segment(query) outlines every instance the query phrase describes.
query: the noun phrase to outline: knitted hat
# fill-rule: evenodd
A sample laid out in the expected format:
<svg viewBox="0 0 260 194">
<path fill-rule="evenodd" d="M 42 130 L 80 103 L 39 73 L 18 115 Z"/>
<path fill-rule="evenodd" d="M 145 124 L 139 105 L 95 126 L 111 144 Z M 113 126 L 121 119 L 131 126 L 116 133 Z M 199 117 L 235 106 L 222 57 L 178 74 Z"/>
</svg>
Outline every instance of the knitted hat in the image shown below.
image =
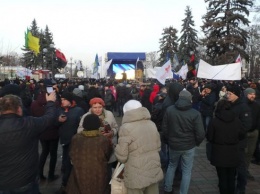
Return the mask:
<svg viewBox="0 0 260 194">
<path fill-rule="evenodd" d="M 73 96 L 73 94 L 69 92 L 64 92 L 63 94 L 62 92 L 61 98 L 63 98 L 67 100 L 72 104 L 74 99 Z"/>
<path fill-rule="evenodd" d="M 231 92 L 237 96 L 238 97 L 240 97 L 241 92 L 241 88 L 240 90 L 239 86 L 233 86 L 229 85 L 227 88 L 227 91 Z"/>
<path fill-rule="evenodd" d="M 123 107 L 123 111 L 124 113 L 128 111 L 142 107 L 142 105 L 139 101 L 135 100 L 129 100 L 128 103 L 127 101 Z"/>
<path fill-rule="evenodd" d="M 83 122 L 83 126 L 84 130 L 90 131 L 93 130 L 98 130 L 100 128 L 101 124 L 100 120 L 98 116 L 94 114 L 89 114 L 84 118 Z"/>
<path fill-rule="evenodd" d="M 252 88 L 248 88 L 244 90 L 244 94 L 245 98 L 248 94 L 254 93 L 255 95 L 255 90 Z"/>
<path fill-rule="evenodd" d="M 92 98 L 89 103 L 91 107 L 94 103 L 95 104 L 98 103 L 102 105 L 104 108 L 105 104 L 105 103 L 102 98 L 94 97 L 96 98 Z"/>
<path fill-rule="evenodd" d="M 78 88 L 74 88 L 73 90 L 73 94 L 74 94 L 79 97 L 82 98 L 83 96 L 82 91 Z"/>
<path fill-rule="evenodd" d="M 185 99 L 191 101 L 192 100 L 192 96 L 190 92 L 186 90 L 182 90 L 179 94 L 179 98 Z"/>
</svg>

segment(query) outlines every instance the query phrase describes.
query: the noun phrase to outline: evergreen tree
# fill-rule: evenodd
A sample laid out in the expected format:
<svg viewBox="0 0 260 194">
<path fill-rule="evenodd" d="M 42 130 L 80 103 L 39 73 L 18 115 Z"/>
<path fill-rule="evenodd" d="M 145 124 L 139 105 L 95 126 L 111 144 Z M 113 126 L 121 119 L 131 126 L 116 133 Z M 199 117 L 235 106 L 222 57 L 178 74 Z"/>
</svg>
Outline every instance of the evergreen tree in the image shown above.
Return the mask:
<svg viewBox="0 0 260 194">
<path fill-rule="evenodd" d="M 34 53 L 34 52 L 25 47 L 25 44 L 24 47 L 21 49 L 26 52 L 23 55 L 22 59 L 26 68 L 33 69 L 37 69 L 39 62 L 41 65 L 41 60 L 40 53 L 37 57 Z M 38 28 L 36 20 L 34 19 L 29 29 L 31 32 L 33 36 L 39 37 L 40 35 L 39 28 Z"/>
<path fill-rule="evenodd" d="M 190 7 L 188 6 L 187 5 L 185 12 L 185 19 L 181 20 L 183 21 L 181 33 L 182 34 L 178 40 L 180 43 L 178 56 L 180 61 L 184 61 L 186 64 L 190 59 L 190 52 L 193 51 L 196 57 L 198 51 L 195 49 L 197 48 L 199 43 L 198 40 L 197 34 L 197 30 L 194 29 L 194 22 Z"/>
<path fill-rule="evenodd" d="M 47 25 L 46 25 L 45 29 L 41 38 L 41 45 L 44 63 L 44 69 L 47 69 L 51 71 L 53 70 L 54 75 L 57 71 L 57 66 L 55 54 L 54 42 L 53 41 L 53 36 L 49 29 Z"/>
<path fill-rule="evenodd" d="M 159 61 L 160 65 L 162 65 L 170 59 L 171 59 L 171 62 L 173 62 L 174 55 L 178 50 L 178 45 L 177 38 L 178 40 L 177 34 L 177 30 L 171 26 L 168 28 L 164 28 L 163 31 L 162 36 L 163 36 L 160 40 L 160 56 Z"/>
<path fill-rule="evenodd" d="M 206 37 L 203 41 L 206 47 L 206 54 L 209 58 L 206 60 L 212 65 L 216 64 L 217 65 L 231 63 L 235 61 L 235 60 L 239 53 L 243 58 L 248 59 L 248 55 L 245 51 L 246 46 L 248 37 L 247 31 L 241 28 L 240 25 L 241 24 L 249 26 L 250 21 L 245 17 L 249 15 L 248 8 L 253 5 L 252 0 L 205 0 L 206 3 L 208 3 L 207 13 L 203 17 L 203 22 L 202 29 Z"/>
</svg>

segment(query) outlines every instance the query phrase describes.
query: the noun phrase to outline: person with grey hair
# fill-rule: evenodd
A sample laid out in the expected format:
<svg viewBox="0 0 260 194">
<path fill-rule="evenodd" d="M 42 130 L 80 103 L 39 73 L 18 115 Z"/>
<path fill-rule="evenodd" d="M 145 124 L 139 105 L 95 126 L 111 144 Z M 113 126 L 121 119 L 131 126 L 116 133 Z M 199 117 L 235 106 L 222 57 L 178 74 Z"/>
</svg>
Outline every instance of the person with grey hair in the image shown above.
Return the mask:
<svg viewBox="0 0 260 194">
<path fill-rule="evenodd" d="M 46 101 L 47 101 L 45 114 L 41 117 L 30 117 L 32 116 L 23 117 L 22 102 L 18 96 L 12 95 L 6 95 L 0 99 L 0 134 L 1 138 L 0 155 L 0 194 L 12 193 L 21 194 L 39 194 L 38 177 L 37 179 L 38 171 L 38 145 L 40 134 L 55 121 L 55 105 L 56 95 L 53 91 L 50 95 L 46 95 Z"/>
<path fill-rule="evenodd" d="M 161 145 L 160 137 L 155 124 L 150 120 L 150 114 L 147 108 L 143 107 L 139 101 L 135 100 L 130 100 L 123 106 L 124 115 L 122 120 L 122 124 L 119 130 L 119 135 L 118 144 L 116 145 L 115 152 L 118 161 L 125 164 L 124 173 L 124 182 L 127 189 L 127 194 L 159 194 L 159 189 L 158 182 L 163 179 L 163 173 L 161 167 L 160 158 L 159 153 Z"/>
</svg>

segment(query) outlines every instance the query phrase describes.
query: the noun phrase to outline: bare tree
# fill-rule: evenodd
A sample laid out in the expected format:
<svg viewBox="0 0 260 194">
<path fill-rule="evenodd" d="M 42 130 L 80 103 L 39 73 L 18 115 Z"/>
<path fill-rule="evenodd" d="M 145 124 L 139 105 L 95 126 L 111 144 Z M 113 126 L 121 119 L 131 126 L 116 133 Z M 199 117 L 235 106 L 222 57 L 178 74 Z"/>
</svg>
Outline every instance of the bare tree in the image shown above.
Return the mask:
<svg viewBox="0 0 260 194">
<path fill-rule="evenodd" d="M 260 25 L 252 25 L 248 30 L 249 37 L 247 46 L 246 51 L 248 53 L 249 57 L 248 72 L 248 76 L 251 78 L 259 78 L 260 74 L 259 60 L 260 40 Z"/>
<path fill-rule="evenodd" d="M 158 66 L 159 61 L 158 60 L 158 56 L 159 58 L 157 51 L 153 51 L 153 52 L 146 53 L 146 68 L 153 68 L 157 66 Z"/>
</svg>

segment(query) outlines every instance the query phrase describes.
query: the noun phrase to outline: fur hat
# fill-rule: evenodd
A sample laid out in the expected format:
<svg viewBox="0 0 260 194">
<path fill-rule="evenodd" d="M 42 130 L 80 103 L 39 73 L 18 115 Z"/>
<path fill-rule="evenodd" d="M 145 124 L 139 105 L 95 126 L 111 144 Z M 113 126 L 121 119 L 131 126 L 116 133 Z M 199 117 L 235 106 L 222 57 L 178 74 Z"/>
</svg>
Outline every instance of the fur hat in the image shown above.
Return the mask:
<svg viewBox="0 0 260 194">
<path fill-rule="evenodd" d="M 123 111 L 124 113 L 128 111 L 142 107 L 142 105 L 139 101 L 135 100 L 129 100 L 128 103 L 127 101 L 123 107 Z"/>
<path fill-rule="evenodd" d="M 94 130 L 98 130 L 100 128 L 101 124 L 100 120 L 98 116 L 94 114 L 90 114 L 86 115 L 86 116 L 83 121 L 83 126 L 84 130 L 89 131 Z"/>
<path fill-rule="evenodd" d="M 191 101 L 192 100 L 192 96 L 190 92 L 186 90 L 182 90 L 179 94 L 179 100 L 180 98 L 185 99 Z"/>
<path fill-rule="evenodd" d="M 252 88 L 248 88 L 244 90 L 244 95 L 246 98 L 248 94 L 254 93 L 255 94 L 256 93 L 254 89 Z"/>
<path fill-rule="evenodd" d="M 241 88 L 240 90 L 239 86 L 233 86 L 229 85 L 227 88 L 227 91 L 231 92 L 237 96 L 238 97 L 240 97 L 241 92 Z"/>
<path fill-rule="evenodd" d="M 82 90 L 81 90 L 78 88 L 74 88 L 73 90 L 73 94 L 81 98 L 83 97 Z"/>
<path fill-rule="evenodd" d="M 72 104 L 74 99 L 73 94 L 69 92 L 64 92 L 63 94 L 62 92 L 61 98 L 63 98 L 67 100 Z"/>
</svg>

